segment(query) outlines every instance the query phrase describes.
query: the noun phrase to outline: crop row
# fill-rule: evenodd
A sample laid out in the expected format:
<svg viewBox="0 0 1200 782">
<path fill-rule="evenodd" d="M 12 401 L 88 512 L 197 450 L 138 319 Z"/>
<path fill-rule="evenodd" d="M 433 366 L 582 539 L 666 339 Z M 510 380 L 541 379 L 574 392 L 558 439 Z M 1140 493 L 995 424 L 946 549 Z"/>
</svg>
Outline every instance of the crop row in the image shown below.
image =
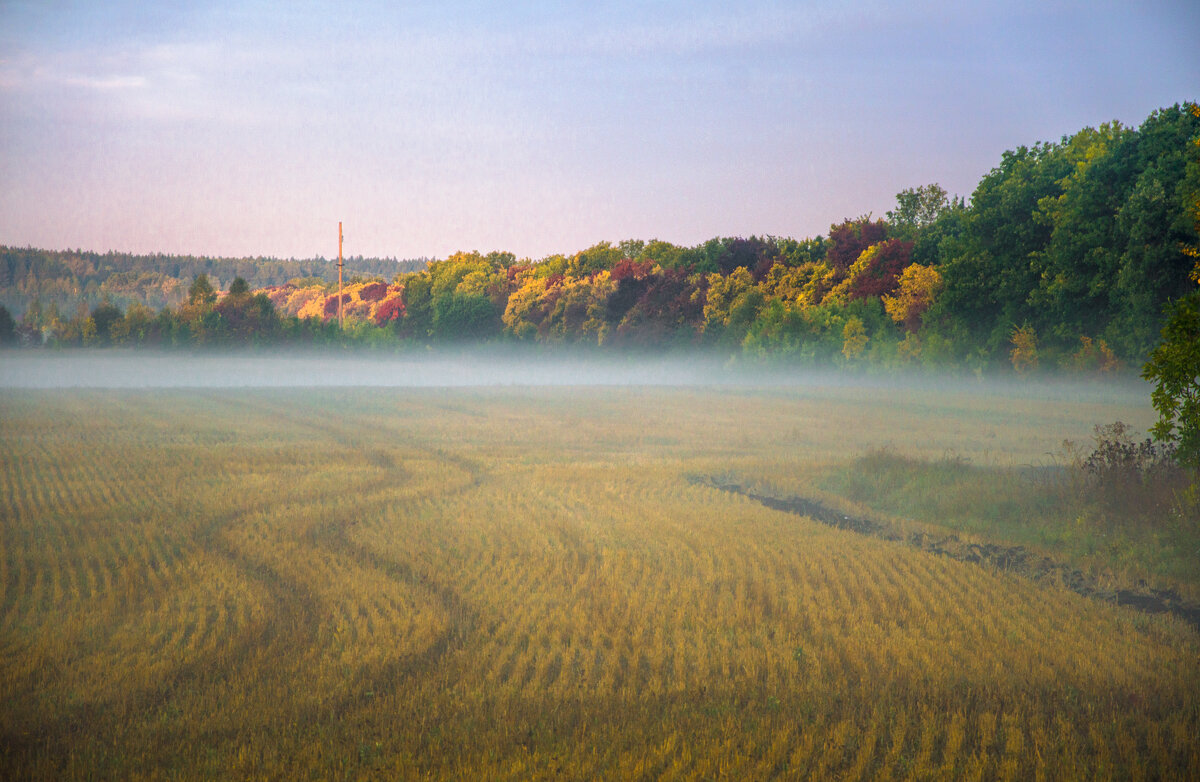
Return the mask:
<svg viewBox="0 0 1200 782">
<path fill-rule="evenodd" d="M 0 399 L 0 652 L 0 760 L 23 776 L 361 776 L 521 778 L 830 776 L 1007 779 L 1049 776 L 1115 778 L 1200 776 L 1196 633 L 1178 620 L 1143 616 L 1010 576 L 806 521 L 686 480 L 686 474 L 722 463 L 777 471 L 788 461 L 775 440 L 728 434 L 721 410 L 772 409 L 754 396 L 666 394 L 649 435 L 626 394 L 580 403 L 547 393 L 533 405 L 510 393 L 441 395 L 334 392 L 85 394 Z"/>
</svg>

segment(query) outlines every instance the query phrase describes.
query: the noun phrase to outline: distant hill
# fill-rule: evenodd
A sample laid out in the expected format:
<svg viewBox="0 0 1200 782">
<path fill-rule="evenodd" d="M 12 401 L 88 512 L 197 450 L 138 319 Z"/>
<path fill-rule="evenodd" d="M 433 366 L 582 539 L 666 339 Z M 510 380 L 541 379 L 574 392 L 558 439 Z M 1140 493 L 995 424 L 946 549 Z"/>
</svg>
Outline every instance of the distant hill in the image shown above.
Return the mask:
<svg viewBox="0 0 1200 782">
<path fill-rule="evenodd" d="M 181 304 L 192 280 L 201 273 L 206 274 L 216 289 L 225 289 L 235 277 L 242 277 L 255 289 L 283 285 L 292 279 L 316 277 L 329 281 L 337 280 L 336 260 L 323 259 L 227 258 L 167 255 L 139 255 L 113 252 L 101 253 L 78 250 L 57 251 L 0 246 L 0 302 L 18 318 L 36 298 L 44 307 L 53 303 L 64 313 L 72 311 L 82 302 L 89 308 L 106 299 L 123 308 L 134 300 L 155 309 Z M 389 282 L 395 275 L 425 269 L 429 259 L 365 258 L 360 256 L 344 259 L 344 278 L 380 278 Z"/>
</svg>

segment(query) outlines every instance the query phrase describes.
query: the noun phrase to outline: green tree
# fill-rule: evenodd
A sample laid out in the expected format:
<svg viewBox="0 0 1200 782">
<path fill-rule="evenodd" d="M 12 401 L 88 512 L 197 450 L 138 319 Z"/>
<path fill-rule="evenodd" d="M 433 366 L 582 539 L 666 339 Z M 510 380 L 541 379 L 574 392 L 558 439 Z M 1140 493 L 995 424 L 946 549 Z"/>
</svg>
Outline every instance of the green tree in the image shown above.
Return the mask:
<svg viewBox="0 0 1200 782">
<path fill-rule="evenodd" d="M 248 296 L 250 291 L 249 285 L 245 279 L 239 276 L 234 279 L 230 286 L 228 293 L 230 297 L 238 298 Z"/>
<path fill-rule="evenodd" d="M 195 277 L 189 289 L 188 296 L 188 303 L 194 305 L 210 305 L 216 301 L 217 295 L 208 279 L 207 274 L 201 273 Z"/>
<path fill-rule="evenodd" d="M 1195 223 L 1190 219 L 1189 203 L 1200 183 L 1189 169 L 1197 150 L 1189 141 L 1200 134 L 1200 122 L 1190 111 L 1178 106 L 1153 113 L 1136 131 L 1112 123 L 1082 130 L 1065 141 L 1062 150 L 1072 169 L 1061 181 L 1062 194 L 1042 199 L 1035 220 L 1053 227 L 1051 240 L 1033 259 L 1040 276 L 1028 299 L 1034 308 L 1029 317 L 1049 343 L 1061 350 L 1077 343 L 1080 334 L 1094 334 L 1103 338 L 1124 356 L 1142 358 L 1150 352 L 1163 325 L 1163 305 L 1191 291 L 1186 272 L 1192 264 L 1180 247 L 1196 240 Z"/>
<path fill-rule="evenodd" d="M 119 308 L 105 300 L 92 311 L 91 318 L 95 326 L 95 334 L 97 341 L 101 344 L 108 344 L 111 339 L 111 333 L 114 325 L 123 319 L 123 314 Z"/>
<path fill-rule="evenodd" d="M 11 314 L 7 308 L 0 304 L 0 345 L 6 345 L 14 342 L 16 338 L 16 324 Z"/>
<path fill-rule="evenodd" d="M 1161 417 L 1151 430 L 1156 440 L 1176 443 L 1178 461 L 1200 469 L 1200 290 L 1176 301 L 1170 308 L 1167 322 L 1162 331 L 1162 341 L 1152 352 L 1143 370 L 1142 377 L 1156 385 L 1152 393 L 1152 402 Z"/>
<path fill-rule="evenodd" d="M 499 333 L 497 313 L 490 298 L 481 294 L 456 295 L 451 292 L 437 297 L 433 301 L 433 335 L 442 340 L 451 341 L 465 341 L 485 339 Z"/>
<path fill-rule="evenodd" d="M 940 185 L 934 183 L 911 189 L 906 189 L 896 195 L 897 205 L 896 210 L 886 212 L 887 221 L 892 229 L 890 233 L 894 238 L 913 240 L 921 230 L 933 224 L 942 214 L 950 209 L 952 205 L 947 193 Z"/>
<path fill-rule="evenodd" d="M 1073 167 L 1059 144 L 1039 144 L 1003 153 L 1000 165 L 987 174 L 978 184 L 958 234 L 945 237 L 939 247 L 944 288 L 931 312 L 931 319 L 953 337 L 963 354 L 981 350 L 985 358 L 998 358 L 1010 339 L 1014 323 L 1040 324 L 1039 313 L 1030 305 L 1029 296 L 1042 276 L 1038 258 L 1051 238 L 1053 223 L 1040 218 L 1043 199 L 1058 197 L 1062 192 L 1062 181 Z M 945 214 L 957 221 L 953 210 Z"/>
<path fill-rule="evenodd" d="M 403 300 L 405 308 L 405 314 L 398 331 L 403 336 L 423 341 L 429 337 L 433 327 L 433 311 L 432 278 L 429 272 L 417 272 L 405 276 L 396 281 L 403 284 Z"/>
</svg>

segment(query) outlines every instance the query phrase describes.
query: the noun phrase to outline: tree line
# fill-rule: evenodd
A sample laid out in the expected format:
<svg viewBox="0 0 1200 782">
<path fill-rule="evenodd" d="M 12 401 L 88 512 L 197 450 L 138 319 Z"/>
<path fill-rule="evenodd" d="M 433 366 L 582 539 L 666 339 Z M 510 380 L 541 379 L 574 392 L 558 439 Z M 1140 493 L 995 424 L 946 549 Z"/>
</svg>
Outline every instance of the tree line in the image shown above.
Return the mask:
<svg viewBox="0 0 1200 782">
<path fill-rule="evenodd" d="M 224 260 L 2 249 L 0 280 L 5 290 L 54 290 L 50 281 L 88 280 L 87 294 L 65 313 L 55 296 L 27 295 L 23 311 L 0 330 L 31 344 L 89 345 L 146 344 L 165 346 L 289 343 L 394 346 L 486 341 L 640 349 L 709 347 L 747 358 L 853 367 L 949 366 L 976 369 L 1003 366 L 1022 372 L 1049 367 L 1102 372 L 1140 366 L 1154 349 L 1174 303 L 1195 295 L 1200 197 L 1200 118 L 1193 103 L 1154 111 L 1137 129 L 1112 122 L 1047 143 L 1007 151 L 967 199 L 951 196 L 936 183 L 904 190 L 886 216 L 847 219 L 814 238 L 724 237 L 687 248 L 658 240 L 598 244 L 573 254 L 520 260 L 508 252 L 466 252 L 397 270 L 395 261 L 352 260 L 347 266 L 385 269 L 355 276 L 340 300 L 347 328 L 337 329 L 338 295 L 331 261 Z M 167 278 L 176 281 L 169 294 L 121 299 L 118 290 L 148 290 Z"/>
<path fill-rule="evenodd" d="M 43 309 L 53 305 L 58 312 L 73 314 L 81 303 L 90 308 L 106 301 L 124 308 L 136 302 L 156 310 L 185 303 L 188 286 L 199 275 L 204 274 L 215 287 L 225 288 L 240 276 L 253 288 L 275 287 L 294 279 L 315 278 L 327 281 L 337 280 L 336 260 L 325 259 L 227 258 L 157 254 L 147 255 L 113 252 L 100 253 L 81 250 L 58 251 L 0 246 L 0 303 L 19 318 L 34 301 Z M 351 275 L 389 278 L 399 273 L 423 268 L 429 259 L 400 260 L 356 256 L 344 260 L 346 273 Z"/>
</svg>

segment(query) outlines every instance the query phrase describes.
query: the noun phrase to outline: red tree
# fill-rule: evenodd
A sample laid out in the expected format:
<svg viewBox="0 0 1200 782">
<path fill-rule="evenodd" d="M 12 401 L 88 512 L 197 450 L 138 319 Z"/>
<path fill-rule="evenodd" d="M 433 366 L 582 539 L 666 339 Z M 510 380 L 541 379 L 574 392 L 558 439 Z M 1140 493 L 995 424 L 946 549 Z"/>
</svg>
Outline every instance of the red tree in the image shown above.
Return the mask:
<svg viewBox="0 0 1200 782">
<path fill-rule="evenodd" d="M 363 301 L 382 301 L 387 295 L 388 291 L 388 287 L 386 283 L 379 281 L 364 284 L 359 293 L 359 298 Z"/>
<path fill-rule="evenodd" d="M 325 301 L 323 313 L 325 318 L 335 317 L 338 312 L 338 304 L 339 296 L 335 294 L 327 297 Z M 340 295 L 343 303 L 343 307 L 351 303 L 353 297 L 348 293 L 344 293 Z"/>
<path fill-rule="evenodd" d="M 397 295 L 383 300 L 376 308 L 374 315 L 374 321 L 377 326 L 382 326 L 387 323 L 403 318 L 405 313 L 403 301 L 401 295 Z"/>
<path fill-rule="evenodd" d="M 843 273 L 867 248 L 884 240 L 886 236 L 886 224 L 881 220 L 871 221 L 867 218 L 861 218 L 855 221 L 845 220 L 842 224 L 831 226 L 829 237 L 830 245 L 827 251 L 826 260 L 832 268 Z"/>
<path fill-rule="evenodd" d="M 870 257 L 867 267 L 855 275 L 851 284 L 849 294 L 851 298 L 879 297 L 893 292 L 897 287 L 900 274 L 911 262 L 913 243 L 896 239 L 881 242 Z"/>
<path fill-rule="evenodd" d="M 614 265 L 611 271 L 611 279 L 617 282 L 630 278 L 641 280 L 646 278 L 650 273 L 653 267 L 653 261 L 649 260 L 639 262 L 626 258 Z"/>
</svg>

